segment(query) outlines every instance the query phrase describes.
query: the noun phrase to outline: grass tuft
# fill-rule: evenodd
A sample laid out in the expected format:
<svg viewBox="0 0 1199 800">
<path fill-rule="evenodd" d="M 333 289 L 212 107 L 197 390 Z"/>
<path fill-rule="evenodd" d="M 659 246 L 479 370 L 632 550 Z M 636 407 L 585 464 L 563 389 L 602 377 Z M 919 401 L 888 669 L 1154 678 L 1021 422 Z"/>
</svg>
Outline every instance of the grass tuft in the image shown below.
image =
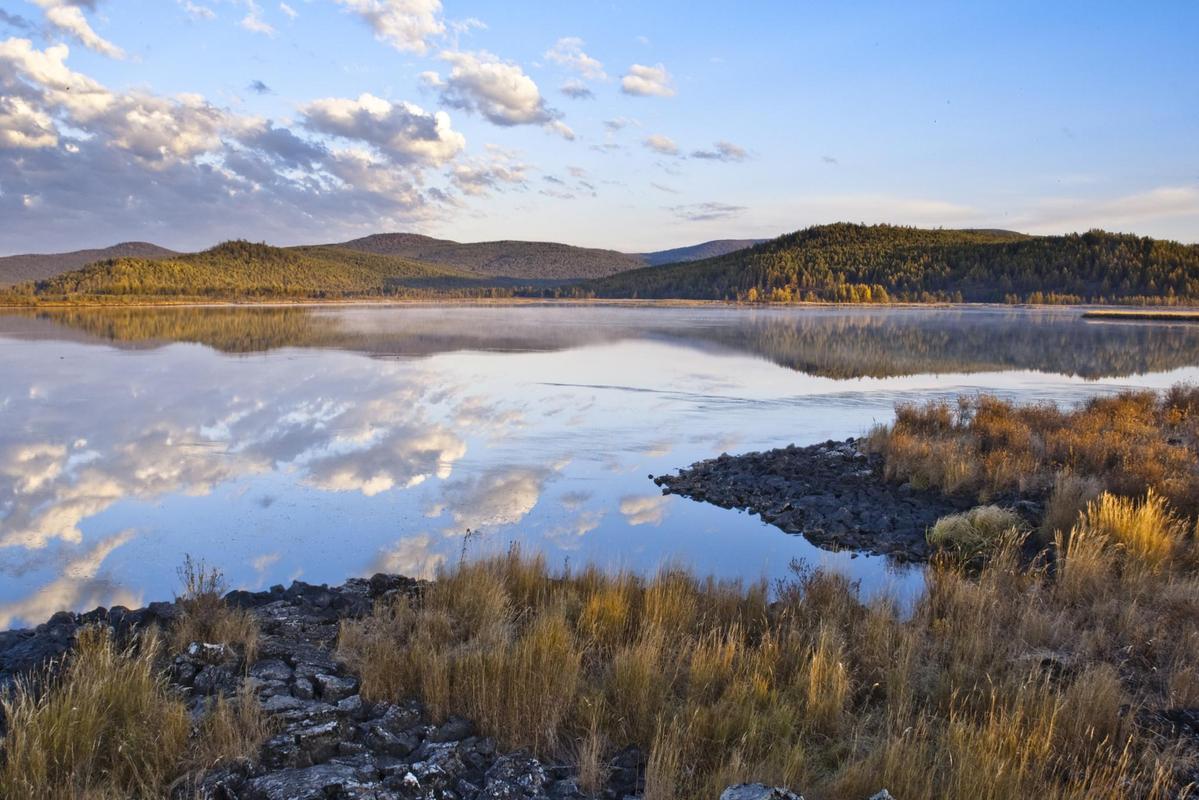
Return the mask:
<svg viewBox="0 0 1199 800">
<path fill-rule="evenodd" d="M 225 645 L 234 649 L 247 666 L 256 660 L 259 634 L 257 622 L 248 611 L 229 606 L 223 598 L 227 588 L 222 571 L 188 555 L 178 572 L 183 591 L 178 599 L 183 615 L 171 626 L 170 643 L 173 652 L 182 652 L 193 642 Z"/>
</svg>

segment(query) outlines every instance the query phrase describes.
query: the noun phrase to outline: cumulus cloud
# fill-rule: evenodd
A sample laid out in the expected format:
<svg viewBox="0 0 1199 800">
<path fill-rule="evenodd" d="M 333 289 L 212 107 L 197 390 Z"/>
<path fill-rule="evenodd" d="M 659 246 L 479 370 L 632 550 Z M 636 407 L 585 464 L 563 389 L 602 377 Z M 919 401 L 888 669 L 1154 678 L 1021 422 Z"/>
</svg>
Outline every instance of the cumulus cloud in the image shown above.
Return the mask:
<svg viewBox="0 0 1199 800">
<path fill-rule="evenodd" d="M 248 85 L 248 89 L 252 92 L 263 95 L 272 93 L 270 87 L 261 80 L 255 79 Z"/>
<path fill-rule="evenodd" d="M 304 125 L 313 131 L 369 143 L 401 162 L 412 162 L 439 166 L 454 158 L 465 146 L 465 136 L 452 129 L 450 118 L 445 112 L 427 113 L 420 107 L 408 102 L 393 103 L 365 92 L 355 100 L 340 98 L 318 99 L 304 105 L 300 110 Z"/>
<path fill-rule="evenodd" d="M 386 43 L 399 50 L 423 55 L 428 51 L 430 39 L 446 33 L 446 26 L 442 18 L 442 8 L 440 0 L 335 0 L 338 4 L 362 18 L 370 27 L 378 40 Z"/>
<path fill-rule="evenodd" d="M 0 148 L 26 149 L 31 148 L 54 147 L 58 142 L 58 134 L 53 119 L 46 113 L 20 97 L 0 97 Z"/>
<path fill-rule="evenodd" d="M 571 99 L 578 100 L 595 98 L 594 92 L 581 81 L 576 79 L 572 79 L 565 82 L 560 88 L 561 93 Z"/>
<path fill-rule="evenodd" d="M 607 76 L 600 61 L 590 56 L 583 51 L 584 41 L 577 37 L 563 37 L 558 40 L 553 47 L 544 54 L 546 59 L 569 68 L 590 80 L 606 80 Z"/>
<path fill-rule="evenodd" d="M 88 22 L 80 6 L 94 8 L 95 0 L 33 0 L 36 4 L 44 10 L 46 21 L 54 28 L 72 36 L 87 48 L 112 58 L 122 59 L 126 56 L 122 49 L 97 34 Z"/>
<path fill-rule="evenodd" d="M 603 123 L 608 132 L 615 133 L 631 125 L 639 125 L 638 121 L 624 117 L 617 117 L 612 119 L 606 120 Z"/>
<path fill-rule="evenodd" d="M 294 20 L 299 16 L 298 12 L 290 5 L 284 2 L 280 2 L 279 7 L 280 11 L 290 18 L 288 19 Z"/>
<path fill-rule="evenodd" d="M 356 233 L 381 226 L 403 227 L 437 212 L 436 192 L 423 190 L 423 169 L 441 167 L 463 149 L 465 139 L 450 126 L 448 115 L 427 113 L 408 103 L 392 103 L 366 94 L 356 100 L 324 99 L 304 106 L 301 121 L 308 137 L 267 120 L 217 107 L 197 95 L 162 96 L 144 90 L 114 91 L 68 66 L 69 48 L 61 44 L 38 50 L 28 39 L 0 40 L 0 216 L 15 223 L 0 227 L 0 248 L 34 249 L 69 230 L 81 238 L 103 229 L 125 238 L 152 239 L 167 235 L 208 245 L 216 236 L 294 237 L 296 230 L 318 226 L 329 232 Z M 4 151 L 24 153 L 20 159 L 4 156 Z M 331 147 L 326 136 L 344 144 Z M 254 230 L 242 226 L 254 219 Z"/>
<path fill-rule="evenodd" d="M 675 206 L 670 209 L 675 216 L 683 220 L 695 222 L 725 219 L 737 216 L 748 209 L 743 206 L 733 205 L 717 202 L 703 202 L 703 203 Z"/>
<path fill-rule="evenodd" d="M 528 166 L 516 159 L 516 154 L 491 145 L 486 158 L 474 158 L 454 165 L 450 173 L 451 182 L 466 195 L 483 196 L 506 187 L 524 186 L 527 182 Z"/>
<path fill-rule="evenodd" d="M 717 141 L 712 150 L 696 150 L 690 155 L 694 158 L 730 162 L 744 161 L 748 156 L 747 151 L 735 144 L 725 140 Z"/>
<path fill-rule="evenodd" d="M 192 19 L 201 20 L 211 20 L 215 18 L 215 13 L 211 8 L 195 3 L 190 0 L 176 0 L 177 2 Z"/>
<path fill-rule="evenodd" d="M 670 138 L 661 134 L 654 134 L 645 138 L 641 144 L 647 148 L 655 152 L 665 155 L 679 155 L 679 146 Z"/>
<path fill-rule="evenodd" d="M 444 78 L 435 72 L 424 72 L 421 77 L 428 86 L 439 90 L 442 102 L 448 106 L 479 114 L 498 126 L 542 125 L 569 139 L 575 138 L 573 132 L 558 120 L 560 113 L 547 107 L 536 83 L 517 65 L 488 52 L 444 51 L 439 57 L 451 66 L 449 75 Z"/>
<path fill-rule="evenodd" d="M 638 64 L 632 64 L 621 80 L 621 90 L 626 94 L 637 96 L 647 96 L 670 97 L 676 95 L 676 90 L 673 84 L 673 79 L 664 65 L 660 64 L 649 66 Z"/>
</svg>

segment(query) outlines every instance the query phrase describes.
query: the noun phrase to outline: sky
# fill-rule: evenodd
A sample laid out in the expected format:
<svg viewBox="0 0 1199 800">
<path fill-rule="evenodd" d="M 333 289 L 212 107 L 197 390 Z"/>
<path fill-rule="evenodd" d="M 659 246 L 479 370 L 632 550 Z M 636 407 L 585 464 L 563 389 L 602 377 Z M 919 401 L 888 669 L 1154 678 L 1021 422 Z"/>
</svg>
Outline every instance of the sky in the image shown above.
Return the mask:
<svg viewBox="0 0 1199 800">
<path fill-rule="evenodd" d="M 483 2 L 439 0 L 4 0 L 0 4 L 0 253 L 63 251 L 140 239 L 179 249 L 200 249 L 234 237 L 282 245 L 337 241 L 377 232 L 410 231 L 459 240 L 534 239 L 632 251 L 664 249 L 719 238 L 769 237 L 819 223 L 842 221 L 1062 233 L 1101 228 L 1199 243 L 1199 2 L 820 3 L 596 0 Z"/>
</svg>

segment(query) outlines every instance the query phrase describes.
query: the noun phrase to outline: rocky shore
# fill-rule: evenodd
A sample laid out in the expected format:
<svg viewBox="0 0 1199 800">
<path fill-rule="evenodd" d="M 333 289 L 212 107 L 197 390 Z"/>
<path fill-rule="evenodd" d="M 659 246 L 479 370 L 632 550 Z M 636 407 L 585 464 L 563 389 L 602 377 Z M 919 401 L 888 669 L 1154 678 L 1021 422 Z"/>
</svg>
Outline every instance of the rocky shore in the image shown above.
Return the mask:
<svg viewBox="0 0 1199 800">
<path fill-rule="evenodd" d="M 726 454 L 696 463 L 674 475 L 664 475 L 653 478 L 664 494 L 675 494 L 727 508 L 746 510 L 789 533 L 801 534 L 815 545 L 828 549 L 857 551 L 889 556 L 900 562 L 927 561 L 929 552 L 924 533 L 940 517 L 968 509 L 975 504 L 970 498 L 945 496 L 939 492 L 884 481 L 882 456 L 864 452 L 855 438 L 802 447 L 794 446 L 733 456 Z"/>
<path fill-rule="evenodd" d="M 171 658 L 169 676 L 197 719 L 217 695 L 229 697 L 248 686 L 272 722 L 273 732 L 256 760 L 222 765 L 203 776 L 198 785 L 178 787 L 174 797 L 190 800 L 569 800 L 575 798 L 636 799 L 644 789 L 646 755 L 634 747 L 625 748 L 609 759 L 607 786 L 594 796 L 581 791 L 571 764 L 539 760 L 524 752 L 501 752 L 493 740 L 480 734 L 469 720 L 454 717 L 434 725 L 418 702 L 369 702 L 359 694 L 359 682 L 335 657 L 338 622 L 367 614 L 379 598 L 422 591 L 421 581 L 379 574 L 369 579 L 351 579 L 339 588 L 298 583 L 261 592 L 234 591 L 226 596 L 226 602 L 250 610 L 260 625 L 258 653 L 252 664 L 245 664 L 229 648 L 197 641 Z M 181 613 L 178 603 L 158 602 L 138 610 L 100 608 L 83 614 L 61 612 L 34 629 L 0 632 L 0 687 L 38 669 L 67 652 L 79 630 L 88 625 L 109 625 L 120 637 L 172 622 Z M 803 800 L 790 791 L 752 783 L 727 788 L 720 800 Z M 890 798 L 882 792 L 871 800 Z"/>
</svg>

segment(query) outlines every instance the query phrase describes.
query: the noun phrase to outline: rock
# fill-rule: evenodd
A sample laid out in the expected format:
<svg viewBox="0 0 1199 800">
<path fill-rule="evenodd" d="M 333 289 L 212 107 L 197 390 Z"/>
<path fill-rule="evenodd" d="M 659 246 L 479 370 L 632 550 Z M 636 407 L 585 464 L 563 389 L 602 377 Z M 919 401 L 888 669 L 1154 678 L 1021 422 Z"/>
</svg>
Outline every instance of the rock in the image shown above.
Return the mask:
<svg viewBox="0 0 1199 800">
<path fill-rule="evenodd" d="M 432 730 L 428 736 L 429 740 L 435 742 L 451 742 L 466 739 L 474 733 L 474 724 L 470 721 L 460 717 L 451 716 L 443 723 Z"/>
<path fill-rule="evenodd" d="M 540 796 L 547 781 L 545 772 L 540 762 L 528 755 L 518 753 L 500 757 L 486 773 L 484 790 L 480 797 L 489 800 L 520 800 Z"/>
<path fill-rule="evenodd" d="M 895 800 L 888 790 L 884 789 L 875 794 L 870 797 L 869 800 Z"/>
<path fill-rule="evenodd" d="M 720 800 L 803 800 L 802 796 L 797 795 L 785 789 L 774 787 L 768 787 L 762 784 L 742 784 L 735 786 L 730 786 L 721 793 Z"/>
<path fill-rule="evenodd" d="M 326 674 L 316 674 L 313 679 L 318 689 L 320 697 L 326 702 L 335 703 L 356 693 L 358 689 L 358 680 L 351 677 L 342 677 Z"/>
<path fill-rule="evenodd" d="M 249 675 L 264 681 L 290 681 L 293 674 L 292 668 L 280 659 L 267 659 L 258 661 L 249 670 Z"/>
<path fill-rule="evenodd" d="M 286 769 L 261 776 L 248 781 L 244 800 L 326 800 L 332 796 L 340 799 L 378 797 L 370 783 L 362 779 L 354 766 L 338 764 L 322 764 L 310 767 Z"/>
<path fill-rule="evenodd" d="M 203 695 L 214 695 L 218 694 L 231 695 L 237 691 L 238 680 L 235 674 L 227 667 L 214 665 L 207 665 L 195 677 L 192 688 L 197 693 Z"/>
<path fill-rule="evenodd" d="M 942 516 L 966 510 L 972 504 L 966 497 L 949 497 L 934 491 L 922 491 L 884 481 L 881 455 L 860 452 L 855 439 L 800 447 L 795 446 L 699 461 L 676 475 L 660 475 L 653 480 L 667 494 L 677 494 L 726 508 L 745 509 L 787 532 L 801 534 L 817 546 L 835 550 L 846 549 L 888 555 L 899 561 L 924 561 L 929 554 L 924 531 Z"/>
<path fill-rule="evenodd" d="M 304 700 L 312 700 L 315 696 L 315 690 L 311 680 L 304 677 L 296 678 L 292 686 L 292 694 L 297 698 Z"/>
</svg>

